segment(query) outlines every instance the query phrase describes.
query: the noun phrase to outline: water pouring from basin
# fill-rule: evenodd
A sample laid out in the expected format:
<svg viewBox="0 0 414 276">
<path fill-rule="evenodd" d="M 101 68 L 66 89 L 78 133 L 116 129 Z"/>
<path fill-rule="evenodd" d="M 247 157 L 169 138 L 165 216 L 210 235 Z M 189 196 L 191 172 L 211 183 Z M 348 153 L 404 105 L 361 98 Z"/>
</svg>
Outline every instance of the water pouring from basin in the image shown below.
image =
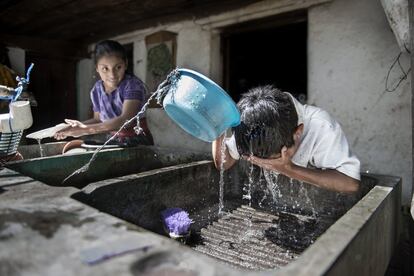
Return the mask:
<svg viewBox="0 0 414 276">
<path fill-rule="evenodd" d="M 170 87 L 167 93 L 163 99 L 163 106 L 168 116 L 186 132 L 199 139 L 208 142 L 213 142 L 230 127 L 234 127 L 240 124 L 240 114 L 236 105 L 229 95 L 218 85 L 205 76 L 195 71 L 187 69 L 177 69 L 177 80 Z M 224 169 L 223 165 L 225 156 L 224 150 L 225 148 L 223 143 L 221 155 L 222 160 L 220 169 L 219 212 L 220 215 L 224 209 L 223 199 L 224 181 L 223 179 Z"/>
</svg>

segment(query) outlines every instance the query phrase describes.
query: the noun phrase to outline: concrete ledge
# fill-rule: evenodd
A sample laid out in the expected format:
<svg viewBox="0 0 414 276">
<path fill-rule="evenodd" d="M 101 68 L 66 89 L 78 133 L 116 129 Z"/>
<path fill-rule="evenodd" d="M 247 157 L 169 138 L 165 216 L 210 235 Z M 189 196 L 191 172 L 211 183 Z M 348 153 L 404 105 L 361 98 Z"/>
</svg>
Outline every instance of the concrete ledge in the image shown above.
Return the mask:
<svg viewBox="0 0 414 276">
<path fill-rule="evenodd" d="M 401 192 L 401 178 L 385 176 L 376 176 L 379 182 L 369 193 L 334 224 L 310 247 L 305 251 L 299 259 L 279 271 L 277 275 L 384 275 L 387 267 L 398 241 L 400 220 Z"/>
</svg>

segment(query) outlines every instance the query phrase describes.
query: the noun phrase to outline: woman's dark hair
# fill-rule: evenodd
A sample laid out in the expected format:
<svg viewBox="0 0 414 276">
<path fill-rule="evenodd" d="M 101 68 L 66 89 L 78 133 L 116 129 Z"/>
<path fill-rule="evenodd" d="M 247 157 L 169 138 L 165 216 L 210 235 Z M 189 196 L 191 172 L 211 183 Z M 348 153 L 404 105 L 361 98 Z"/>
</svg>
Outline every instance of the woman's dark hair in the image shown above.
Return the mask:
<svg viewBox="0 0 414 276">
<path fill-rule="evenodd" d="M 298 116 L 293 102 L 289 95 L 272 86 L 268 85 L 254 88 L 243 94 L 237 105 L 241 113 L 241 124 L 233 129 L 239 153 L 242 155 L 248 155 L 252 154 L 259 157 L 268 158 L 270 155 L 280 153 L 283 146 L 290 147 L 294 144 L 293 136 L 298 123 Z"/>
<path fill-rule="evenodd" d="M 105 40 L 97 43 L 95 47 L 94 54 L 94 61 L 96 65 L 97 63 L 101 57 L 108 55 L 115 55 L 122 59 L 123 61 L 127 62 L 127 54 L 125 49 L 119 42 L 112 40 Z"/>
</svg>

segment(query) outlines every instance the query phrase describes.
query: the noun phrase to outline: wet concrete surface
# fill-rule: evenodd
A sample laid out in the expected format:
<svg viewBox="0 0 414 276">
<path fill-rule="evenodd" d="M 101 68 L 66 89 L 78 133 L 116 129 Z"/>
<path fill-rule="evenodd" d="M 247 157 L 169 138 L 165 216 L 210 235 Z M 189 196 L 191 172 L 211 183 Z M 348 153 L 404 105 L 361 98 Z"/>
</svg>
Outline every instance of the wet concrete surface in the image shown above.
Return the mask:
<svg viewBox="0 0 414 276">
<path fill-rule="evenodd" d="M 222 270 L 227 275 L 235 275 L 232 271 L 194 253 L 191 249 L 183 247 L 173 240 L 151 233 L 139 227 L 107 214 L 102 213 L 71 198 L 79 190 L 72 187 L 52 187 L 4 168 L 0 173 L 0 275 L 184 275 L 220 275 Z"/>
<path fill-rule="evenodd" d="M 61 225 L 66 224 L 70 225 L 73 227 L 81 227 L 84 223 L 93 222 L 95 218 L 86 218 L 81 221 L 76 214 L 68 212 L 58 210 L 46 212 L 42 211 L 27 212 L 14 209 L 9 209 L 5 208 L 0 215 L 0 234 L 7 228 L 7 225 L 14 224 L 23 224 L 36 231 L 43 236 L 47 238 L 51 238 L 60 227 Z M 0 239 L 4 239 L 4 237 L 0 235 Z"/>
</svg>

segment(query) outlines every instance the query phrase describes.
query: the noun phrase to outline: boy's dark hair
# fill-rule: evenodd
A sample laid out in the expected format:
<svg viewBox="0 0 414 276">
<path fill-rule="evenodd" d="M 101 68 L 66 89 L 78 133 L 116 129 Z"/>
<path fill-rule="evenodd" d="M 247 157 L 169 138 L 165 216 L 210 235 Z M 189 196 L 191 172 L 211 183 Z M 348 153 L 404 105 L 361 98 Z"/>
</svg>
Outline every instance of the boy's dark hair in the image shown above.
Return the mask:
<svg viewBox="0 0 414 276">
<path fill-rule="evenodd" d="M 105 40 L 98 42 L 95 47 L 94 56 L 94 61 L 96 65 L 97 63 L 101 57 L 108 55 L 115 55 L 122 59 L 123 61 L 127 62 L 127 55 L 126 50 L 119 42 L 112 40 Z"/>
<path fill-rule="evenodd" d="M 267 159 L 270 155 L 280 153 L 283 146 L 290 147 L 294 144 L 293 135 L 296 129 L 298 122 L 298 116 L 293 102 L 289 95 L 270 85 L 266 85 L 250 89 L 247 93 L 243 94 L 237 105 L 241 114 L 241 124 L 233 129 L 239 153 L 242 155 L 253 155 Z"/>
</svg>

